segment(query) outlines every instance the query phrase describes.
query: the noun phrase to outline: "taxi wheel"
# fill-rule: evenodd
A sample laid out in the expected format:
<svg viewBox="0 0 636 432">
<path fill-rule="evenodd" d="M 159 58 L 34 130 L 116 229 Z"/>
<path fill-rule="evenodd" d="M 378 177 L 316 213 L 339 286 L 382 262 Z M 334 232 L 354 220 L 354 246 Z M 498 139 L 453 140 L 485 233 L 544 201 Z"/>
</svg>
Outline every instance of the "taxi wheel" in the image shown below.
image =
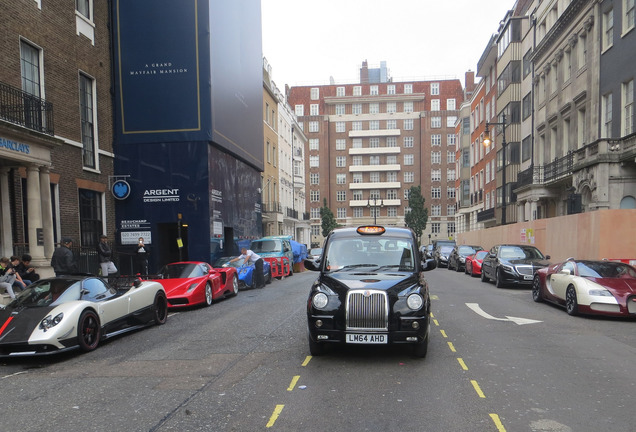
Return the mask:
<svg viewBox="0 0 636 432">
<path fill-rule="evenodd" d="M 414 356 L 419 358 L 423 358 L 427 355 L 428 345 L 428 336 L 427 336 L 424 341 L 415 345 L 413 351 Z"/>
<path fill-rule="evenodd" d="M 316 342 L 312 340 L 311 336 L 308 333 L 308 338 L 310 354 L 313 356 L 320 356 L 324 354 L 326 350 L 326 347 L 322 344 Z"/>
</svg>

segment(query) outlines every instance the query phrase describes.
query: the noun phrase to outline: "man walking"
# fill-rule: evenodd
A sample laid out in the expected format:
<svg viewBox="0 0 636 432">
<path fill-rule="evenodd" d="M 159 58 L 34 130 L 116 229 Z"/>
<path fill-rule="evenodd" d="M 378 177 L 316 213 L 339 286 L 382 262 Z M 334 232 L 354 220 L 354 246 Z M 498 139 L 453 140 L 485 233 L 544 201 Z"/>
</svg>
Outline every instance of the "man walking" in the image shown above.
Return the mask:
<svg viewBox="0 0 636 432">
<path fill-rule="evenodd" d="M 72 238 L 68 237 L 63 237 L 61 244 L 54 252 L 51 261 L 51 265 L 55 272 L 56 276 L 67 275 L 79 272 L 76 264 L 73 252 L 71 249 L 73 242 Z"/>
<path fill-rule="evenodd" d="M 108 239 L 106 235 L 102 234 L 100 237 L 100 240 L 97 246 L 97 251 L 101 269 L 101 276 L 104 278 L 108 278 L 112 274 L 116 273 L 117 269 L 112 260 L 112 252 L 110 247 L 107 241 Z"/>
<path fill-rule="evenodd" d="M 265 285 L 263 270 L 263 259 L 257 254 L 252 251 L 242 247 L 241 251 L 241 255 L 229 261 L 234 262 L 241 259 L 248 260 L 254 264 L 255 268 L 255 288 L 263 288 Z"/>
</svg>

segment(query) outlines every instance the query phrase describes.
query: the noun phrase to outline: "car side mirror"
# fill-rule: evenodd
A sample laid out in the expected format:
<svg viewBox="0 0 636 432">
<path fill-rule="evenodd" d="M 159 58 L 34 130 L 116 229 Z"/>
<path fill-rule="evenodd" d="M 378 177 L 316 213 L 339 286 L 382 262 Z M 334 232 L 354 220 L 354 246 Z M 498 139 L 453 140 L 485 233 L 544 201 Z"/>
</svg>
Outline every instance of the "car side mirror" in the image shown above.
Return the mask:
<svg viewBox="0 0 636 432">
<path fill-rule="evenodd" d="M 427 271 L 435 269 L 437 267 L 437 263 L 436 260 L 432 259 L 428 259 L 421 261 L 421 265 L 422 271 Z"/>
<path fill-rule="evenodd" d="M 561 269 L 559 272 L 559 274 L 567 275 L 571 275 L 571 271 L 568 269 Z"/>
<path fill-rule="evenodd" d="M 549 259 L 550 261 L 551 257 L 550 255 L 546 255 L 545 259 L 546 258 L 548 261 Z"/>
</svg>

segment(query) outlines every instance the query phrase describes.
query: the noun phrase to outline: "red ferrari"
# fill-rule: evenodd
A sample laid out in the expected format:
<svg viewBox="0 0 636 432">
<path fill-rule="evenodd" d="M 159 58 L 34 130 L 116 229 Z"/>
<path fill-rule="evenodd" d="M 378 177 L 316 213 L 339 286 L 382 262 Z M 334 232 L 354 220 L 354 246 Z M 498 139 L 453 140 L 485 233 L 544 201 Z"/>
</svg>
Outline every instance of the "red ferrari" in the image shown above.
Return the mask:
<svg viewBox="0 0 636 432">
<path fill-rule="evenodd" d="M 488 251 L 482 250 L 472 255 L 466 257 L 465 269 L 465 273 L 473 276 L 477 276 L 481 275 L 481 268 L 484 257 L 488 254 Z"/>
<path fill-rule="evenodd" d="M 235 267 L 216 269 L 204 262 L 177 262 L 165 265 L 161 270 L 156 281 L 163 285 L 168 299 L 168 307 L 172 308 L 187 307 L 202 304 L 209 306 L 216 300 L 237 295 L 238 291 L 238 278 Z"/>
</svg>

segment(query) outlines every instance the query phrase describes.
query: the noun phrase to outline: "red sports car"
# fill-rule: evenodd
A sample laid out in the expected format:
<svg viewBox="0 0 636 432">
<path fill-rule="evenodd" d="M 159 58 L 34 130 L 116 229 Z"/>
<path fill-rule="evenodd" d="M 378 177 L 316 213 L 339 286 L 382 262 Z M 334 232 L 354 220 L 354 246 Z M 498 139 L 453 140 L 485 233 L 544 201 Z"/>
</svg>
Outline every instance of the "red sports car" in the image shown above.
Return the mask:
<svg viewBox="0 0 636 432">
<path fill-rule="evenodd" d="M 473 276 L 477 276 L 481 275 L 481 270 L 482 262 L 484 258 L 488 253 L 488 251 L 482 250 L 472 255 L 466 257 L 465 269 L 465 273 Z"/>
<path fill-rule="evenodd" d="M 209 306 L 216 300 L 238 294 L 238 278 L 235 267 L 216 269 L 204 262 L 176 262 L 164 266 L 155 280 L 164 286 L 170 308 L 187 307 L 202 304 Z"/>
<path fill-rule="evenodd" d="M 533 279 L 532 294 L 534 302 L 548 301 L 564 307 L 569 315 L 586 314 L 593 314 L 613 316 L 636 316 L 636 269 L 629 265 L 612 261 L 576 260 L 571 258 L 564 262 L 537 270 Z"/>
</svg>

